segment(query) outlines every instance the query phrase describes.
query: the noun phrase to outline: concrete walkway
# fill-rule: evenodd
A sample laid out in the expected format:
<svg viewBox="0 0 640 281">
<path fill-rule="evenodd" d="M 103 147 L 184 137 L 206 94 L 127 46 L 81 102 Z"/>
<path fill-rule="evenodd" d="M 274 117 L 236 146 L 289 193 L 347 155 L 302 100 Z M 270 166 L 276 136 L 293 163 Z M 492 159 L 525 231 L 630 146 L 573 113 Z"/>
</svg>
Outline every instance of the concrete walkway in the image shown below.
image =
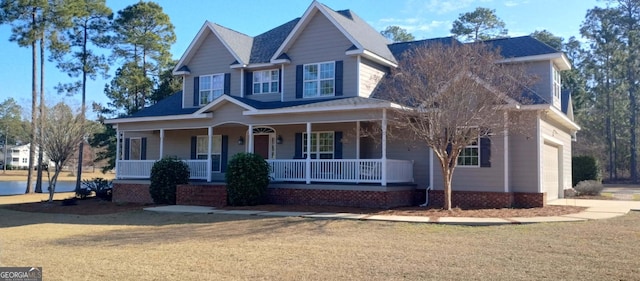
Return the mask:
<svg viewBox="0 0 640 281">
<path fill-rule="evenodd" d="M 218 209 L 211 207 L 176 205 L 146 208 L 143 210 L 158 212 L 215 214 L 234 215 L 248 215 L 274 217 L 296 217 L 320 219 L 344 219 L 378 221 L 406 222 L 419 223 L 433 223 L 453 225 L 482 226 L 512 224 L 523 224 L 553 222 L 572 222 L 611 218 L 624 215 L 631 211 L 640 211 L 640 202 L 636 201 L 602 200 L 568 199 L 560 199 L 548 204 L 553 205 L 564 205 L 589 207 L 585 211 L 578 213 L 559 216 L 545 217 L 528 217 L 494 218 L 452 217 L 442 217 L 435 221 L 430 221 L 429 217 L 413 216 L 376 215 L 345 213 L 325 213 L 303 212 L 266 211 L 254 210 L 232 210 Z"/>
</svg>

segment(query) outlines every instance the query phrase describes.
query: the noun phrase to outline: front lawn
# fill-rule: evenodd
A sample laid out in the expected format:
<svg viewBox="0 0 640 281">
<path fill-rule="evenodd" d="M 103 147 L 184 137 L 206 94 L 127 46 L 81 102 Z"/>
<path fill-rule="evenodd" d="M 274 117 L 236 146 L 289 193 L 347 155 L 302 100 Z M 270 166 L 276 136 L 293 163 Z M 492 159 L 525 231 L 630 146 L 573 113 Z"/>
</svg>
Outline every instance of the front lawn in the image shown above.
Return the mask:
<svg viewBox="0 0 640 281">
<path fill-rule="evenodd" d="M 44 280 L 403 280 L 542 280 L 639 280 L 638 254 L 640 250 L 640 214 L 636 212 L 619 218 L 575 223 L 559 223 L 489 227 L 471 227 L 363 221 L 190 214 L 169 214 L 135 211 L 89 216 L 70 214 L 52 214 L 21 212 L 0 208 L 0 266 L 43 266 Z"/>
</svg>

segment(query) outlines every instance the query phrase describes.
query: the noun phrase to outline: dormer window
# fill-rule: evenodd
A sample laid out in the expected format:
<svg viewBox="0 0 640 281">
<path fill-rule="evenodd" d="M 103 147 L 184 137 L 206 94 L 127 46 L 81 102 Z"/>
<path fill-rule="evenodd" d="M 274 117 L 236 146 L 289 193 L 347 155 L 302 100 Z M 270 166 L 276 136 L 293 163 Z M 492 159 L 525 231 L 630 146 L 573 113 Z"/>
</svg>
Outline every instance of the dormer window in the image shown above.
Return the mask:
<svg viewBox="0 0 640 281">
<path fill-rule="evenodd" d="M 216 74 L 212 75 L 205 75 L 199 77 L 199 105 L 206 105 L 214 99 L 220 96 L 224 93 L 224 74 Z"/>
<path fill-rule="evenodd" d="M 552 67 L 553 85 L 552 93 L 553 97 L 553 105 L 558 108 L 560 108 L 561 104 L 561 76 L 559 71 L 554 67 Z"/>
<path fill-rule="evenodd" d="M 253 94 L 272 93 L 279 93 L 279 70 L 266 70 L 264 71 L 259 71 L 253 72 Z"/>
<path fill-rule="evenodd" d="M 305 64 L 303 67 L 303 97 L 308 98 L 330 96 L 335 96 L 335 62 L 331 62 L 329 62 L 310 64 Z"/>
</svg>

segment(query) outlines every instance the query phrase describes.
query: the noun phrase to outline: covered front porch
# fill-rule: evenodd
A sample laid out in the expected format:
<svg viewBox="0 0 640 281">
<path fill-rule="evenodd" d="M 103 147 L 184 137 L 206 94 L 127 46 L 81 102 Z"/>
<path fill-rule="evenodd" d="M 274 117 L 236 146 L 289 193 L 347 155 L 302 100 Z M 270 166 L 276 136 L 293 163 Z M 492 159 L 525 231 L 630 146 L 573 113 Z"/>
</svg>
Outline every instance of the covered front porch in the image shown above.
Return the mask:
<svg viewBox="0 0 640 281">
<path fill-rule="evenodd" d="M 318 122 L 266 124 L 225 123 L 193 128 L 124 129 L 117 128 L 117 145 L 116 178 L 121 179 L 149 179 L 154 162 L 166 156 L 175 156 L 186 163 L 190 170 L 190 179 L 211 182 L 223 182 L 227 162 L 235 153 L 248 152 L 260 154 L 271 166 L 271 182 L 316 183 L 378 184 L 384 186 L 390 183 L 414 183 L 414 161 L 409 159 L 416 155 L 406 148 L 398 149 L 402 144 L 391 144 L 395 158 L 388 157 L 388 152 L 386 110 L 380 110 L 379 120 L 331 121 Z M 376 132 L 375 136 L 361 136 L 362 127 Z"/>
</svg>

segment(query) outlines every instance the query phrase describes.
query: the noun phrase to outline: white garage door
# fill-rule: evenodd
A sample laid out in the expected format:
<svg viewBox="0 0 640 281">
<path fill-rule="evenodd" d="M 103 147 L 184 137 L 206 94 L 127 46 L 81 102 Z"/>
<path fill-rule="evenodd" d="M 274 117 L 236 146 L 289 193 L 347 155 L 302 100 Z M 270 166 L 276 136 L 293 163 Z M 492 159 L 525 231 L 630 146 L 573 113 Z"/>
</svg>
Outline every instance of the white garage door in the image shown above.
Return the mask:
<svg viewBox="0 0 640 281">
<path fill-rule="evenodd" d="M 543 188 L 547 195 L 547 201 L 554 200 L 558 198 L 559 185 L 559 169 L 558 152 L 558 148 L 550 145 L 545 144 L 543 150 Z"/>
</svg>

